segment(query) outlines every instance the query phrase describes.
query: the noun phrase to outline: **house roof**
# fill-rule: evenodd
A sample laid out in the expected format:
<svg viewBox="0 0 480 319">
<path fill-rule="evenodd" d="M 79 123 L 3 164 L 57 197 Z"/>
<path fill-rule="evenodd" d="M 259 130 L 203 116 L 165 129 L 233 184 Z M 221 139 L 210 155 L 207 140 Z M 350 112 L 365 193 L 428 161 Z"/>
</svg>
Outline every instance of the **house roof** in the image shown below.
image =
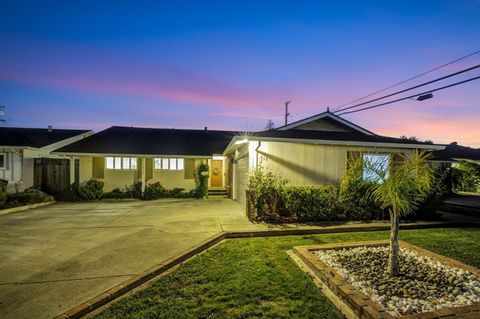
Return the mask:
<svg viewBox="0 0 480 319">
<path fill-rule="evenodd" d="M 361 133 L 368 135 L 375 135 L 374 133 L 363 128 L 349 121 L 334 114 L 329 111 L 326 111 L 291 123 L 282 127 L 276 128 L 276 130 L 283 131 L 297 128 L 306 124 L 323 119 L 328 120 L 334 122 L 338 125 L 340 125 L 350 129 L 353 131 Z"/>
<path fill-rule="evenodd" d="M 287 140 L 310 140 L 320 143 L 331 144 L 350 144 L 348 145 L 364 144 L 368 146 L 395 146 L 439 149 L 444 147 L 444 145 L 437 145 L 429 143 L 416 141 L 405 139 L 389 137 L 377 135 L 368 135 L 357 132 L 337 132 L 325 131 L 303 130 L 297 130 L 291 129 L 286 131 L 281 131 L 273 130 L 258 132 L 252 134 L 253 139 L 270 139 L 268 138 Z"/>
<path fill-rule="evenodd" d="M 71 154 L 78 154 L 145 155 L 172 155 L 195 156 L 212 156 L 212 154 L 221 154 L 235 135 L 235 132 L 229 131 L 207 130 L 173 129 L 164 129 L 113 126 L 87 138 L 68 145 L 55 151 L 54 153 Z"/>
<path fill-rule="evenodd" d="M 50 131 L 46 128 L 28 128 L 6 127 L 0 127 L 0 146 L 27 147 L 39 148 L 59 142 L 66 139 L 90 132 L 89 130 L 56 129 L 51 129 Z"/>
<path fill-rule="evenodd" d="M 458 160 L 473 160 L 477 161 L 480 160 L 480 149 L 476 149 L 460 145 L 455 142 L 445 146 L 447 147 L 443 150 L 435 152 L 434 159 L 438 161 L 446 161 L 448 162 Z"/>
</svg>

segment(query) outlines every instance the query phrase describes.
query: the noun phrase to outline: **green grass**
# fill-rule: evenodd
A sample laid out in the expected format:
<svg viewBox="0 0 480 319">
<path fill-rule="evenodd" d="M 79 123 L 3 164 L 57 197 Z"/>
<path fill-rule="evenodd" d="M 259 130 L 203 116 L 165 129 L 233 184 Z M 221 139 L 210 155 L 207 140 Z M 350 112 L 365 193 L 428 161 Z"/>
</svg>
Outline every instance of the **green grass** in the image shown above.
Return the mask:
<svg viewBox="0 0 480 319">
<path fill-rule="evenodd" d="M 286 254 L 285 251 L 297 245 L 315 244 L 367 240 L 388 239 L 388 232 L 370 232 L 368 233 L 351 233 L 228 240 L 205 252 L 170 274 L 160 278 L 147 288 L 123 299 L 107 308 L 94 318 L 136 318 L 140 319 L 159 318 L 329 318 L 343 318 L 340 313 Z M 438 229 L 401 231 L 400 239 L 477 267 L 480 267 L 480 230 L 473 229 Z"/>
</svg>

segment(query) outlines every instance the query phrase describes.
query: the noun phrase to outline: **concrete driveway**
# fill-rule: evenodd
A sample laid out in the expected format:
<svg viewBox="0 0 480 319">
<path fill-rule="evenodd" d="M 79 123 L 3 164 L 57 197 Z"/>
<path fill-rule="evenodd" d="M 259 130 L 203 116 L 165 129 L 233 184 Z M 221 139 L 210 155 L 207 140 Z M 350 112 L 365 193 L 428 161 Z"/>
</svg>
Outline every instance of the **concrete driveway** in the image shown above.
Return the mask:
<svg viewBox="0 0 480 319">
<path fill-rule="evenodd" d="M 211 199 L 207 200 L 161 200 L 149 202 L 135 201 L 81 203 L 60 203 L 23 212 L 0 216 L 0 313 L 2 318 L 51 318 L 89 299 L 143 271 L 187 249 L 221 231 L 222 227 L 249 226 L 242 207 L 236 202 L 226 199 Z"/>
</svg>

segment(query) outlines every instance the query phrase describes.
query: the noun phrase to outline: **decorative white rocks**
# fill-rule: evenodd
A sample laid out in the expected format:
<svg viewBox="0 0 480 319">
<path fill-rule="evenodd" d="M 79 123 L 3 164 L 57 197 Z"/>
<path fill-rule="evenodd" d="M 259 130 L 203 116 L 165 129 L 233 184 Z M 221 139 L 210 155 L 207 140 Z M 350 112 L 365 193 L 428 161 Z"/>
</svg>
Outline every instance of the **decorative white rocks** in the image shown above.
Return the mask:
<svg viewBox="0 0 480 319">
<path fill-rule="evenodd" d="M 444 264 L 427 256 L 422 255 L 415 251 L 401 248 L 400 255 L 400 265 L 401 277 L 391 277 L 386 273 L 388 254 L 388 247 L 384 246 L 375 247 L 371 246 L 362 246 L 351 248 L 318 250 L 313 252 L 319 259 L 330 267 L 355 287 L 380 305 L 390 314 L 395 317 L 421 312 L 428 312 L 448 308 L 464 306 L 480 303 L 480 279 L 469 271 Z"/>
</svg>

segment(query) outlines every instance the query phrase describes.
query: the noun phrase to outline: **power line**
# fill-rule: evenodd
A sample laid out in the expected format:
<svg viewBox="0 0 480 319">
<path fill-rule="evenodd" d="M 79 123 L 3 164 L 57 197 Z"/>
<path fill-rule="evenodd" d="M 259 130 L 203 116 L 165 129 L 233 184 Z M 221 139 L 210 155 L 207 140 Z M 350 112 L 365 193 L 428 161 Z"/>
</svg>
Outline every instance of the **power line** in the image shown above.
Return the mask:
<svg viewBox="0 0 480 319">
<path fill-rule="evenodd" d="M 390 86 L 359 98 L 338 106 L 337 109 L 339 109 L 352 103 L 362 100 L 366 98 L 377 94 L 405 83 L 437 70 L 455 63 L 465 59 L 476 54 L 480 53 L 480 49 L 469 54 L 439 66 L 432 69 L 426 71 L 417 75 L 396 83 Z M 339 110 L 335 111 L 336 112 Z"/>
<path fill-rule="evenodd" d="M 407 97 L 401 98 L 394 100 L 371 106 L 366 107 L 350 111 L 344 112 L 337 115 L 339 116 L 358 112 L 370 109 L 375 108 L 394 103 L 419 96 L 448 88 L 462 84 L 472 81 L 480 79 L 480 76 L 479 76 L 468 79 L 448 85 L 431 90 L 416 94 Z"/>
<path fill-rule="evenodd" d="M 378 98 L 357 104 L 347 107 L 339 109 L 333 112 L 333 113 L 337 113 L 354 108 L 368 104 L 396 95 L 427 85 L 446 79 L 455 76 L 475 69 L 480 68 L 480 64 L 475 66 L 441 77 L 424 83 L 409 88 L 392 93 Z"/>
</svg>

